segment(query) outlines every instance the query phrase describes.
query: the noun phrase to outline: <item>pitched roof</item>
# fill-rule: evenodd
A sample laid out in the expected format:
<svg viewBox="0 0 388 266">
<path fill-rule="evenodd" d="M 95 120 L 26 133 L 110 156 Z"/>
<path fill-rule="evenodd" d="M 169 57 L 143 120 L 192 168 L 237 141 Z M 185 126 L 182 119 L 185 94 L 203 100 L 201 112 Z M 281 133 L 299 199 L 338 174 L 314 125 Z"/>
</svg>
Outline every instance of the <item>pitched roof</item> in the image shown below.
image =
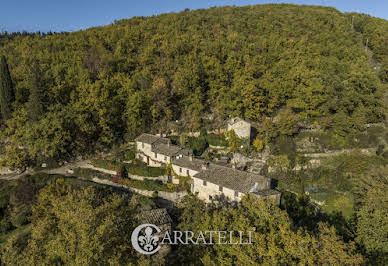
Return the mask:
<svg viewBox="0 0 388 266">
<path fill-rule="evenodd" d="M 194 157 L 192 161 L 188 156 L 183 156 L 183 157 L 178 159 L 174 158 L 172 162 L 172 164 L 182 167 L 198 171 L 200 171 L 204 162 L 205 161 L 201 160 L 195 158 Z"/>
<path fill-rule="evenodd" d="M 178 153 L 183 155 L 185 156 L 188 156 L 193 154 L 193 150 L 189 148 L 182 148 L 180 152 Z"/>
<path fill-rule="evenodd" d="M 154 142 L 153 145 L 166 144 L 171 143 L 170 139 L 162 137 L 158 137 L 159 139 Z"/>
<path fill-rule="evenodd" d="M 152 151 L 157 153 L 169 156 L 173 156 L 177 154 L 183 149 L 176 145 L 160 144 L 154 144 L 153 148 L 152 146 Z"/>
<path fill-rule="evenodd" d="M 193 177 L 207 181 L 211 183 L 215 184 L 244 193 L 248 193 L 255 183 L 260 183 L 269 181 L 269 179 L 263 176 L 256 174 L 238 170 L 231 168 L 210 163 L 208 166 L 207 170 L 202 170 Z"/>
<path fill-rule="evenodd" d="M 159 225 L 170 223 L 172 222 L 171 218 L 164 207 L 159 209 L 153 209 L 141 212 L 137 215 L 136 216 L 141 222 L 146 223 L 152 224 Z"/>
<path fill-rule="evenodd" d="M 140 142 L 151 144 L 159 140 L 161 137 L 156 136 L 151 134 L 144 133 L 142 134 L 136 138 L 135 137 L 135 141 Z"/>
</svg>

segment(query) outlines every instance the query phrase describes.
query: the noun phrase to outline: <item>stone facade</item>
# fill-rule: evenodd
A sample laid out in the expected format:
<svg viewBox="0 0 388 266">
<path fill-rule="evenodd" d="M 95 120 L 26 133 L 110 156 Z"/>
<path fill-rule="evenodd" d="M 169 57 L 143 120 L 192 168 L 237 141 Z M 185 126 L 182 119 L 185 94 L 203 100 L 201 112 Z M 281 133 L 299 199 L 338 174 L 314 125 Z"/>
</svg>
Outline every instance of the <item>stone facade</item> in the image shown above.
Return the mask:
<svg viewBox="0 0 388 266">
<path fill-rule="evenodd" d="M 170 164 L 174 173 L 180 176 L 191 177 L 191 191 L 198 194 L 199 198 L 207 202 L 211 201 L 218 197 L 222 197 L 232 201 L 240 201 L 243 195 L 248 193 L 252 193 L 264 198 L 271 198 L 277 201 L 280 199 L 280 192 L 271 189 L 271 179 L 262 176 L 257 174 L 238 170 L 230 167 L 207 162 L 193 157 L 191 150 L 184 149 L 170 143 L 168 139 L 147 134 L 143 134 L 136 139 L 137 149 L 137 158 L 152 166 L 158 166 Z M 170 182 L 176 183 L 179 180 L 173 177 Z"/>
<path fill-rule="evenodd" d="M 199 172 L 192 169 L 179 166 L 175 164 L 172 164 L 173 171 L 177 174 L 181 176 L 189 176 L 191 177 L 198 173 Z"/>
<path fill-rule="evenodd" d="M 242 138 L 251 139 L 252 136 L 251 135 L 252 128 L 250 123 L 240 118 L 233 118 L 229 120 L 227 126 L 227 130 L 234 130 L 234 131 L 239 138 Z"/>
<path fill-rule="evenodd" d="M 191 189 L 192 193 L 198 193 L 197 196 L 201 199 L 207 202 L 209 202 L 215 198 L 217 196 L 224 196 L 228 199 L 232 201 L 236 201 L 238 202 L 240 201 L 243 194 L 243 193 L 224 187 L 221 186 L 198 178 L 193 177 L 193 181 L 191 185 Z"/>
<path fill-rule="evenodd" d="M 169 164 L 171 163 L 174 157 L 179 156 L 188 155 L 192 154 L 192 150 L 180 147 L 176 145 L 172 145 L 170 140 L 167 138 L 160 137 L 149 134 L 142 134 L 135 140 L 137 149 L 136 158 L 144 162 L 148 165 L 158 167 Z"/>
</svg>

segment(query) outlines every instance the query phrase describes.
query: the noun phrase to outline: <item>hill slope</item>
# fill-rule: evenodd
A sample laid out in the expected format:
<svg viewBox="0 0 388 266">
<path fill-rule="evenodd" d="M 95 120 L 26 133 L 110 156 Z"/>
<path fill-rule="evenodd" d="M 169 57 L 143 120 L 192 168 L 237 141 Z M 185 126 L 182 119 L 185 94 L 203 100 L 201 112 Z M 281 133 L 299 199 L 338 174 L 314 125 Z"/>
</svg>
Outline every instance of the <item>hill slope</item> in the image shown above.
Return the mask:
<svg viewBox="0 0 388 266">
<path fill-rule="evenodd" d="M 224 7 L 160 15 L 147 18 L 139 17 L 119 21 L 112 25 L 64 34 L 15 36 L 0 47 L 0 54 L 6 55 L 14 85 L 16 97 L 13 118 L 6 122 L 8 127 L 6 134 L 14 144 L 29 147 L 24 156 L 34 160 L 44 157 L 57 157 L 111 145 L 125 139 L 131 139 L 140 132 L 166 130 L 170 121 L 180 120 L 186 129 L 198 129 L 210 123 L 205 118 L 210 117 L 214 126 L 230 115 L 243 117 L 256 121 L 276 114 L 279 109 L 287 108 L 297 120 L 315 121 L 326 127 L 338 128 L 344 133 L 361 130 L 365 122 L 376 122 L 384 120 L 383 97 L 388 77 L 387 21 L 360 14 L 344 14 L 332 8 L 312 6 L 278 5 L 260 5 L 241 7 Z M 29 116 L 34 112 L 31 102 L 40 104 L 42 112 Z M 373 56 L 363 47 L 367 37 Z M 34 94 L 29 92 L 38 87 Z"/>
</svg>

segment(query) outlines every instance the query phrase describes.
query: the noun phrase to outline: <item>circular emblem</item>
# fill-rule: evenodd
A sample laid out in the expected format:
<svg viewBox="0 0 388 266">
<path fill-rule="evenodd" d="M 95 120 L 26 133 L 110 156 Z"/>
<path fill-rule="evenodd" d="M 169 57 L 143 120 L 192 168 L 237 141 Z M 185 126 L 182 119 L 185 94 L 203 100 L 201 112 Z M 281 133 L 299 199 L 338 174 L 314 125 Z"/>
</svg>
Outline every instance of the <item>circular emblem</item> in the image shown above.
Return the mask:
<svg viewBox="0 0 388 266">
<path fill-rule="evenodd" d="M 152 234 L 157 234 L 161 232 L 161 231 L 156 225 L 150 224 L 142 224 L 135 228 L 136 229 L 132 232 L 131 239 L 132 245 L 136 251 L 143 254 L 150 255 L 156 253 L 160 248 L 158 241 L 159 243 L 159 237 Z"/>
</svg>

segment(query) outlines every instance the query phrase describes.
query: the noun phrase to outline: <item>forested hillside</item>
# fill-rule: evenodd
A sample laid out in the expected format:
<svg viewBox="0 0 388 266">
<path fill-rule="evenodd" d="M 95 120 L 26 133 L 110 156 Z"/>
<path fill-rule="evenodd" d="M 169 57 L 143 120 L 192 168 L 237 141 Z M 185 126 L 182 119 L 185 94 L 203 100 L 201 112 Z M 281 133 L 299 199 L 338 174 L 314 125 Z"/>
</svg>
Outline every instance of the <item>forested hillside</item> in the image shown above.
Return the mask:
<svg viewBox="0 0 388 266">
<path fill-rule="evenodd" d="M 2 110 L 13 110 L 12 114 L 3 113 L 3 134 L 9 141 L 7 156 L 17 166 L 51 157 L 58 158 L 80 154 L 132 139 L 141 132 L 168 131 L 171 121 L 179 120 L 185 130 L 196 130 L 209 125 L 216 127 L 231 114 L 259 122 L 283 109 L 297 121 L 305 121 L 346 134 L 362 130 L 366 123 L 381 122 L 384 118 L 383 95 L 386 91 L 388 79 L 388 21 L 359 14 L 344 14 L 332 8 L 288 5 L 259 5 L 242 7 L 223 7 L 122 20 L 110 25 L 71 33 L 19 35 L 1 38 L 0 54 L 5 56 L 11 78 L 15 101 L 5 109 L 6 101 L 0 101 Z M 7 75 L 4 69 L 0 77 L 5 80 Z"/>
</svg>

